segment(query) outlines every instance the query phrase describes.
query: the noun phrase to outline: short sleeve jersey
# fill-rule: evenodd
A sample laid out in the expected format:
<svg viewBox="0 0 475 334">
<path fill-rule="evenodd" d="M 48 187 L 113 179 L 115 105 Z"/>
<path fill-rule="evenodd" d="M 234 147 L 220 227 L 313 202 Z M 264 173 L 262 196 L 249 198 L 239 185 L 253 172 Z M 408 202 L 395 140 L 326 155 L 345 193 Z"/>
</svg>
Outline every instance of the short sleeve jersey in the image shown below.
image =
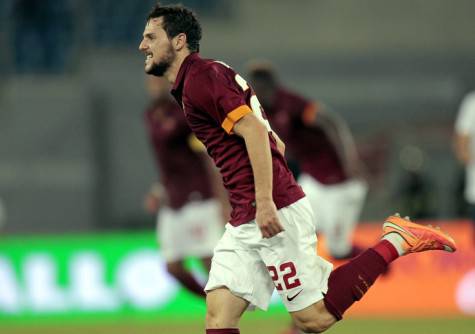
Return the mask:
<svg viewBox="0 0 475 334">
<path fill-rule="evenodd" d="M 212 189 L 210 179 L 207 173 L 207 169 L 201 153 L 193 149 L 193 143 L 194 137 L 187 123 L 180 106 L 171 97 L 156 100 L 149 106 L 144 115 L 145 124 L 148 131 L 148 135 L 154 154 L 157 164 L 161 181 L 167 194 L 170 208 L 179 209 L 189 201 L 198 200 L 204 200 L 212 197 Z"/>
<path fill-rule="evenodd" d="M 173 87 L 172 92 L 178 102 L 183 108 L 186 119 L 192 130 L 203 144 L 219 169 L 223 179 L 224 186 L 228 191 L 232 209 L 230 222 L 234 227 L 254 220 L 256 211 L 254 180 L 252 169 L 244 140 L 233 133 L 234 124 L 247 114 L 253 112 L 268 127 L 272 159 L 273 181 L 273 199 L 278 209 L 288 206 L 305 196 L 302 190 L 293 177 L 283 156 L 278 152 L 275 140 L 271 134 L 271 130 L 257 98 L 244 79 L 228 66 L 222 62 L 200 58 L 197 53 L 191 53 L 182 64 Z"/>
<path fill-rule="evenodd" d="M 334 146 L 323 129 L 314 124 L 310 125 L 318 115 L 320 105 L 288 90 L 281 88 L 277 92 L 276 97 L 272 106 L 266 108 L 266 112 L 269 118 L 271 125 L 281 137 L 286 144 L 288 149 L 292 156 L 299 164 L 301 171 L 313 177 L 322 184 L 336 184 L 344 181 L 348 178 L 343 167 L 342 162 Z"/>
</svg>

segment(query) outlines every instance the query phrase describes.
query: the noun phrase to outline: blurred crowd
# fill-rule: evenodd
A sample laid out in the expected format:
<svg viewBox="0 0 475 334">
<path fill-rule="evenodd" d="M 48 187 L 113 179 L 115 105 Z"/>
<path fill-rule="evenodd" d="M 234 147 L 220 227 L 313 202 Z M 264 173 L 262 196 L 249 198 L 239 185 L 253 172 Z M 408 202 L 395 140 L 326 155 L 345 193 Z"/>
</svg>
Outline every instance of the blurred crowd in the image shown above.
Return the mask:
<svg viewBox="0 0 475 334">
<path fill-rule="evenodd" d="M 75 52 L 78 48 L 92 46 L 99 47 L 135 45 L 143 25 L 143 13 L 148 11 L 156 1 L 150 0 L 139 1 L 129 0 L 121 1 L 119 6 L 116 1 L 105 0 L 93 1 L 66 0 L 62 1 L 48 0 L 4 0 L 0 6 L 0 18 L 4 21 L 0 24 L 8 33 L 7 38 L 11 53 L 10 57 L 15 73 L 61 73 L 73 67 L 76 60 Z M 219 11 L 220 15 L 229 13 L 232 6 L 224 6 L 222 2 L 215 0 L 186 0 L 180 2 L 199 10 L 204 15 L 211 15 Z M 173 1 L 161 1 L 165 3 Z"/>
</svg>

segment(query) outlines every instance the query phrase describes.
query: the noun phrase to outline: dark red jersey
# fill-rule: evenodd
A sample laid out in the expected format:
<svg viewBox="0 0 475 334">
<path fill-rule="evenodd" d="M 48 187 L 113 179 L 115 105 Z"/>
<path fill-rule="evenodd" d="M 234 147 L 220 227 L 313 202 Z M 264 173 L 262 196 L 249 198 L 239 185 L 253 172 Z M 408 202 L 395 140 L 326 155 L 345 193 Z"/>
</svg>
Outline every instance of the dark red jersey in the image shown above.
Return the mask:
<svg viewBox="0 0 475 334">
<path fill-rule="evenodd" d="M 193 135 L 188 125 L 181 109 L 171 97 L 158 99 L 152 103 L 145 113 L 145 121 L 149 136 L 155 155 L 160 176 L 161 182 L 165 188 L 169 201 L 169 206 L 174 209 L 181 208 L 187 201 L 194 200 L 207 199 L 212 197 L 212 191 L 210 179 L 207 170 L 202 154 L 192 149 L 192 145 Z"/>
<path fill-rule="evenodd" d="M 301 171 L 310 175 L 323 184 L 333 184 L 345 181 L 347 177 L 343 167 L 342 162 L 333 144 L 323 130 L 314 124 L 315 117 L 317 117 L 319 105 L 304 98 L 296 94 L 281 88 L 278 91 L 272 107 L 267 107 L 266 112 L 273 128 L 285 143 L 287 148 L 293 157 L 299 164 Z"/>
<path fill-rule="evenodd" d="M 171 93 L 182 106 L 189 125 L 198 138 L 206 147 L 208 152 L 221 172 L 225 188 L 228 190 L 232 209 L 230 223 L 235 226 L 252 221 L 255 217 L 255 198 L 254 179 L 244 140 L 232 132 L 233 127 L 236 122 L 249 112 L 254 112 L 268 126 L 267 122 L 256 97 L 245 81 L 239 75 L 226 65 L 215 60 L 201 59 L 197 53 L 193 53 L 186 58 L 181 66 Z M 275 140 L 269 132 L 273 169 L 273 199 L 278 209 L 290 205 L 305 195 L 294 179 L 283 156 L 278 152 Z"/>
</svg>

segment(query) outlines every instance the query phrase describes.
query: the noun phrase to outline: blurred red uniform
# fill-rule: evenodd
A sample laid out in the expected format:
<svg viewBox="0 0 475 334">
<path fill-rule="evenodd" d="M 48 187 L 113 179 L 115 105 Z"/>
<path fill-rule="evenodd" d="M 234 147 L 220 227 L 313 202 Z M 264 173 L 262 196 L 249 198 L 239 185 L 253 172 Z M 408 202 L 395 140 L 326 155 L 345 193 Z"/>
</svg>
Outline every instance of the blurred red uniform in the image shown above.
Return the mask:
<svg viewBox="0 0 475 334">
<path fill-rule="evenodd" d="M 157 237 L 159 241 L 162 255 L 167 262 L 169 272 L 191 291 L 199 295 L 204 296 L 203 288 L 184 267 L 183 260 L 189 256 L 200 257 L 209 271 L 213 249 L 221 236 L 223 226 L 219 203 L 214 197 L 210 171 L 207 165 L 207 157 L 203 152 L 202 144 L 198 142 L 188 126 L 182 110 L 167 91 L 169 84 L 158 78 L 150 78 L 150 90 L 154 98 L 144 115 L 145 122 L 159 172 L 160 182 L 153 185 L 151 190 L 146 199 L 146 206 L 149 211 L 154 212 L 158 210 L 157 225 Z"/>
</svg>

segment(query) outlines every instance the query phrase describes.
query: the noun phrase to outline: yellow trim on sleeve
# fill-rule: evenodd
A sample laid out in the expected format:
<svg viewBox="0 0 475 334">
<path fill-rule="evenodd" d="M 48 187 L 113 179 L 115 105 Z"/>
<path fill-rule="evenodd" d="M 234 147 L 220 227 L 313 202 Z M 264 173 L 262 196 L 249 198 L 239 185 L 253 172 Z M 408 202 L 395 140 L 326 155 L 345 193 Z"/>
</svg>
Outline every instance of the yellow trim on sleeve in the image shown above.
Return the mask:
<svg viewBox="0 0 475 334">
<path fill-rule="evenodd" d="M 206 147 L 204 145 L 194 134 L 190 134 L 188 138 L 188 142 L 189 146 L 193 152 L 200 153 L 204 152 L 206 151 Z"/>
<path fill-rule="evenodd" d="M 314 122 L 316 118 L 319 108 L 318 104 L 316 103 L 309 103 L 305 108 L 302 115 L 302 119 L 304 124 L 310 124 Z"/>
<path fill-rule="evenodd" d="M 226 118 L 224 120 L 221 125 L 224 130 L 229 134 L 231 133 L 234 126 L 241 118 L 250 113 L 252 113 L 252 111 L 248 105 L 241 105 L 227 114 Z"/>
</svg>

